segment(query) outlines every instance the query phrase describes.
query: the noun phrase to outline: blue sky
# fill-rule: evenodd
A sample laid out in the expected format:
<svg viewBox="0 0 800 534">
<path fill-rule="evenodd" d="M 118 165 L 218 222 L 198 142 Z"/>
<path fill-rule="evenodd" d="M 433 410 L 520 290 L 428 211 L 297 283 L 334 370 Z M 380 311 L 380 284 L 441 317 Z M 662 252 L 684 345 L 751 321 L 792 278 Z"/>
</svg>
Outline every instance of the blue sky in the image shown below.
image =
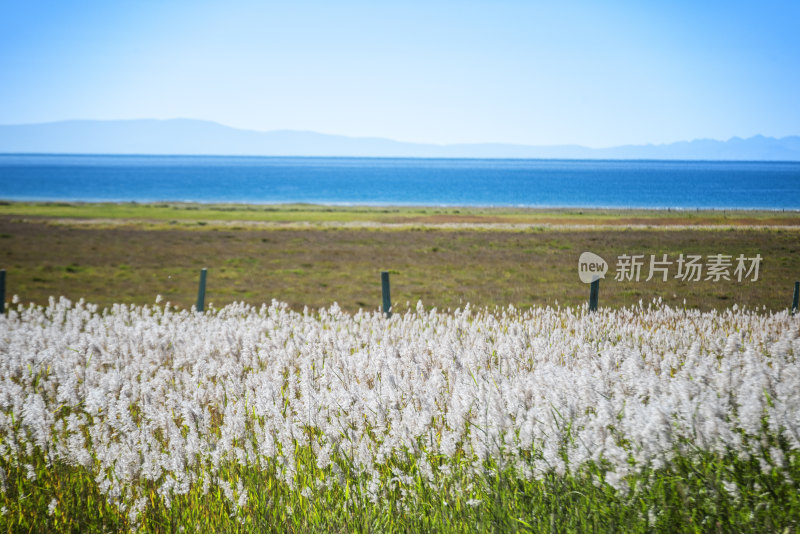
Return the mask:
<svg viewBox="0 0 800 534">
<path fill-rule="evenodd" d="M 800 2 L 675 1 L 663 2 L 402 1 L 278 2 L 154 1 L 123 2 L 0 0 L 0 124 L 34 123 L 70 119 L 196 118 L 253 130 L 293 129 L 431 143 L 496 142 L 542 145 L 575 144 L 596 147 L 763 134 L 776 137 L 800 134 Z"/>
</svg>

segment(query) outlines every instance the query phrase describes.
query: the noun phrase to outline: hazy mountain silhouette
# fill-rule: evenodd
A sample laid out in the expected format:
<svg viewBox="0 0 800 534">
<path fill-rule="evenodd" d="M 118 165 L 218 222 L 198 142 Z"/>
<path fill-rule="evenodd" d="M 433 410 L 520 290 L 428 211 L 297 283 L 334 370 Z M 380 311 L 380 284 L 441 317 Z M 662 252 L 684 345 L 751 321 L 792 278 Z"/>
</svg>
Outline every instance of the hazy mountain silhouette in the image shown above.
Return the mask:
<svg viewBox="0 0 800 534">
<path fill-rule="evenodd" d="M 168 120 L 124 120 L 102 121 L 78 120 L 26 125 L 0 125 L 0 153 L 54 153 L 99 154 L 306 156 L 490 158 L 626 159 L 749 160 L 771 160 L 800 161 L 800 136 L 777 138 L 757 136 L 746 139 L 735 137 L 725 141 L 705 139 L 658 145 L 634 145 L 595 149 L 575 145 L 535 146 L 490 143 L 441 145 L 406 143 L 380 138 L 359 138 L 300 131 L 284 130 L 261 132 L 231 128 L 214 122 L 184 119 Z"/>
</svg>

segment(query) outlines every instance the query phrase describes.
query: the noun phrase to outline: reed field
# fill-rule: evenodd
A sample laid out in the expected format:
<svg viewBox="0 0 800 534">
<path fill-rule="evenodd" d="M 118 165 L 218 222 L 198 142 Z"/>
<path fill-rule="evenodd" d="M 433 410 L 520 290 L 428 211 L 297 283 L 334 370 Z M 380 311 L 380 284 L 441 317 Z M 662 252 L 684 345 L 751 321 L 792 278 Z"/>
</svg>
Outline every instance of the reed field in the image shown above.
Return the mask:
<svg viewBox="0 0 800 534">
<path fill-rule="evenodd" d="M 300 314 L 277 302 L 257 308 L 239 303 L 205 312 L 175 311 L 166 304 L 97 306 L 55 298 L 46 307 L 16 304 L 0 320 L 0 530 L 15 532 L 101 532 L 134 531 L 160 532 L 455 531 L 793 532 L 800 522 L 800 316 L 734 308 L 707 313 L 659 304 L 587 313 L 586 307 L 434 311 L 421 307 L 388 318 L 377 312 L 344 313 L 338 306 Z"/>
</svg>

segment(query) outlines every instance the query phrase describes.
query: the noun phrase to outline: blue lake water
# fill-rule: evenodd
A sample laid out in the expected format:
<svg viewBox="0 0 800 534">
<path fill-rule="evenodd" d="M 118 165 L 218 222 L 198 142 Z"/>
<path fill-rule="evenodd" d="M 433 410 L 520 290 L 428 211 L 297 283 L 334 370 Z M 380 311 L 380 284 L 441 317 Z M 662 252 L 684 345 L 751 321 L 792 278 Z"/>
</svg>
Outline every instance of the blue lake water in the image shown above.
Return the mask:
<svg viewBox="0 0 800 534">
<path fill-rule="evenodd" d="M 120 201 L 180 201 L 262 203 L 312 203 L 329 204 L 594 207 L 800 209 L 800 162 L 624 161 L 568 160 L 525 160 L 325 158 L 166 156 L 7 155 L 0 155 L 0 200 Z"/>
</svg>

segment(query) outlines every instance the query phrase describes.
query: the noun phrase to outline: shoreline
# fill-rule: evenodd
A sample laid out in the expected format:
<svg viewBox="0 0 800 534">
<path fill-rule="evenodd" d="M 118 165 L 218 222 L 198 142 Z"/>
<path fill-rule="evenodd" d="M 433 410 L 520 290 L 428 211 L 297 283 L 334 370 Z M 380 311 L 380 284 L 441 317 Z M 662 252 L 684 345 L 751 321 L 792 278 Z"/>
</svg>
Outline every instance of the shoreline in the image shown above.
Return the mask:
<svg viewBox="0 0 800 534">
<path fill-rule="evenodd" d="M 450 209 L 473 210 L 492 210 L 516 212 L 584 211 L 617 212 L 689 213 L 720 212 L 768 213 L 772 214 L 783 213 L 800 215 L 800 208 L 743 207 L 729 206 L 682 207 L 678 206 L 612 206 L 558 205 L 511 205 L 436 203 L 432 204 L 365 202 L 329 202 L 277 201 L 263 202 L 241 201 L 166 200 L 152 199 L 139 200 L 103 199 L 50 199 L 8 198 L 0 197 L 0 206 L 13 205 L 74 206 L 114 205 L 121 206 L 160 206 L 165 205 L 206 207 L 210 209 L 249 209 L 293 209 L 299 207 L 314 209 L 366 209 L 371 210 L 394 209 Z"/>
</svg>

